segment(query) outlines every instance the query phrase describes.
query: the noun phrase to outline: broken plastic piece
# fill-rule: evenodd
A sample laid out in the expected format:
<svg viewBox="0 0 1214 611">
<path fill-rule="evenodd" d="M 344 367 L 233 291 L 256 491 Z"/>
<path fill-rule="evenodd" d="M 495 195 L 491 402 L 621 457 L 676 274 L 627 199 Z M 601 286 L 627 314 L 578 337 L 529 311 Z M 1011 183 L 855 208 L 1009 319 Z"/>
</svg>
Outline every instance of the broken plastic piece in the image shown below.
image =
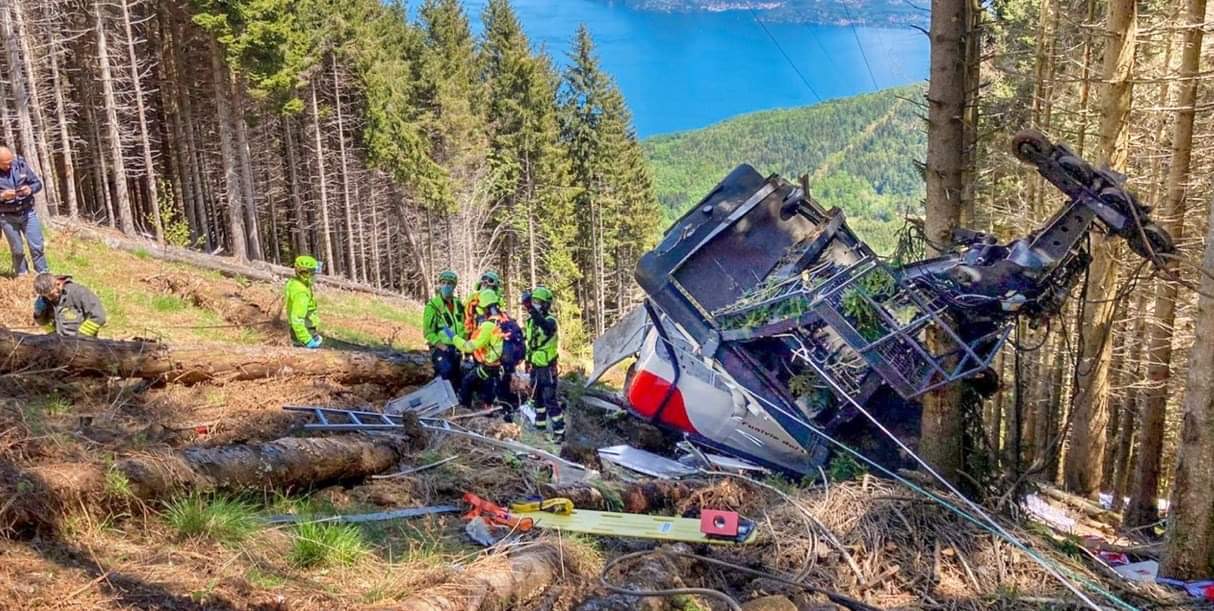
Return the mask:
<svg viewBox="0 0 1214 611">
<path fill-rule="evenodd" d="M 709 536 L 733 538 L 737 536 L 739 531 L 739 517 L 737 513 L 732 511 L 710 510 L 701 510 L 701 532 Z"/>
<path fill-rule="evenodd" d="M 626 445 L 617 445 L 599 449 L 598 453 L 601 460 L 611 463 L 642 474 L 663 479 L 677 479 L 698 473 L 696 469 L 650 452 Z"/>
<path fill-rule="evenodd" d="M 384 412 L 391 415 L 400 415 L 406 412 L 411 412 L 420 417 L 434 417 L 458 405 L 459 401 L 449 381 L 443 378 L 436 378 L 419 389 L 390 401 L 385 406 Z"/>
</svg>

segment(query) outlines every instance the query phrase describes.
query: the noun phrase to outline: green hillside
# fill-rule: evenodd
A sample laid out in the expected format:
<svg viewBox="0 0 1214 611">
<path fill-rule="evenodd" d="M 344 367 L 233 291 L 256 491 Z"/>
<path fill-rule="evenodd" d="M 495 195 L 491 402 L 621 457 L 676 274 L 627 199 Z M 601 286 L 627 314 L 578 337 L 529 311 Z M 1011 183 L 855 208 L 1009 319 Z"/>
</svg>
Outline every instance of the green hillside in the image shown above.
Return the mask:
<svg viewBox="0 0 1214 611">
<path fill-rule="evenodd" d="M 906 213 L 919 211 L 924 193 L 922 176 L 916 164 L 925 158 L 926 142 L 918 107 L 912 101 L 921 98 L 922 87 L 915 85 L 800 108 L 760 112 L 737 117 L 703 129 L 650 138 L 643 143 L 653 171 L 658 196 L 668 221 L 678 216 L 705 195 L 727 172 L 741 163 L 750 163 L 763 173 L 777 173 L 791 178 L 808 172 L 813 196 L 828 207 L 838 206 L 847 212 L 851 226 L 879 250 L 889 250 L 893 233 Z"/>
</svg>

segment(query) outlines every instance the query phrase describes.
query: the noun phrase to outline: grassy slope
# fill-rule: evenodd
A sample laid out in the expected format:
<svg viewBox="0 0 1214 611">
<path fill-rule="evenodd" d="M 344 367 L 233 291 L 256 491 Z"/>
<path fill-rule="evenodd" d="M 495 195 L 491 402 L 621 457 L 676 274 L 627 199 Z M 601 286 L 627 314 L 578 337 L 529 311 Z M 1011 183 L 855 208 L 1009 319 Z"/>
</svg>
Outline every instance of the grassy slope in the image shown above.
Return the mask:
<svg viewBox="0 0 1214 611">
<path fill-rule="evenodd" d="M 749 163 L 761 172 L 793 177 L 807 173 L 815 178 L 810 184 L 815 196 L 828 206 L 840 206 L 849 214 L 852 226 L 863 233 L 878 232 L 873 241 L 883 241 L 891 223 L 899 221 L 904 212 L 917 210 L 923 194 L 922 178 L 915 164 L 925 156 L 926 142 L 917 108 L 911 101 L 922 95 L 920 86 L 907 86 L 807 107 L 751 113 L 703 129 L 651 138 L 643 143 L 654 175 L 658 196 L 669 219 L 674 218 L 703 197 L 723 177 L 740 163 Z"/>
<path fill-rule="evenodd" d="M 101 336 L 111 338 L 147 337 L 173 342 L 215 342 L 246 345 L 272 343 L 285 339 L 281 330 L 264 325 L 254 327 L 229 324 L 216 312 L 198 307 L 175 295 L 163 293 L 144 279 L 163 274 L 185 274 L 213 291 L 228 292 L 243 285 L 218 273 L 185 265 L 110 249 L 99 242 L 77 238 L 64 232 L 58 232 L 49 238 L 48 254 L 54 273 L 68 274 L 95 291 L 105 306 L 110 319 Z M 349 342 L 406 349 L 424 348 L 420 332 L 421 306 L 402 300 L 385 300 L 366 295 L 322 288 L 317 290 L 322 334 Z M 4 306 L 0 315 L 0 323 L 12 328 L 32 328 L 32 290 L 29 279 L 11 279 L 11 262 L 6 252 L 0 255 L 0 301 Z M 268 304 L 281 293 L 281 286 L 260 285 L 251 288 Z"/>
</svg>

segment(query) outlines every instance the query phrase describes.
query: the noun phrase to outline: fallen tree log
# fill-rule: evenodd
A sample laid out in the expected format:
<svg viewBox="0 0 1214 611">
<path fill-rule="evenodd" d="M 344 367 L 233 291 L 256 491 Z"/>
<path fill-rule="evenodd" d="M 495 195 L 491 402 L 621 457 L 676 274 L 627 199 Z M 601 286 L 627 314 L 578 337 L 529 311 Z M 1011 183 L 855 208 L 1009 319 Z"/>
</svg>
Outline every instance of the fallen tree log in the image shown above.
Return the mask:
<svg viewBox="0 0 1214 611">
<path fill-rule="evenodd" d="M 555 544 L 540 544 L 505 558 L 491 557 L 477 562 L 466 569 L 458 579 L 435 586 L 411 595 L 409 599 L 391 607 L 400 611 L 473 611 L 521 608 L 553 584 L 561 573 L 561 551 Z"/>
<path fill-rule="evenodd" d="M 414 419 L 401 436 L 375 436 L 351 435 L 316 438 L 284 438 L 262 444 L 191 448 L 176 452 L 158 452 L 122 458 L 108 467 L 94 463 L 62 463 L 36 466 L 22 471 L 9 471 L 2 479 L 3 488 L 9 488 L 9 502 L 0 506 L 0 524 L 10 528 L 32 526 L 53 525 L 65 510 L 94 507 L 116 502 L 163 499 L 185 491 L 211 492 L 301 488 L 337 481 L 362 479 L 393 468 L 407 451 L 416 449 L 426 436 Z"/>
<path fill-rule="evenodd" d="M 210 381 L 249 380 L 283 376 L 305 376 L 330 377 L 345 384 L 376 383 L 395 388 L 424 383 L 433 377 L 428 355 L 420 352 L 321 350 L 269 347 L 253 347 L 175 346 L 151 342 L 83 339 L 50 335 L 36 335 L 0 329 L 0 371 L 10 372 L 26 369 L 62 368 L 73 373 L 163 380 L 173 383 L 190 384 Z"/>
<path fill-rule="evenodd" d="M 282 298 L 260 285 L 246 287 L 237 285 L 227 290 L 204 284 L 197 275 L 183 272 L 174 272 L 145 277 L 142 281 L 158 290 L 175 295 L 194 306 L 220 315 L 227 322 L 239 325 L 272 325 L 277 328 L 286 329 L 287 325 L 281 315 L 283 307 Z"/>
<path fill-rule="evenodd" d="M 1086 517 L 1100 524 L 1106 528 L 1110 527 L 1115 528 L 1119 527 L 1121 523 L 1121 515 L 1103 507 L 1091 500 L 1068 493 L 1050 485 L 1042 483 L 1038 489 L 1040 494 L 1054 500 L 1062 503 Z"/>
<path fill-rule="evenodd" d="M 612 481 L 598 481 L 593 484 L 581 483 L 563 486 L 544 485 L 545 497 L 560 497 L 569 498 L 577 508 L 596 510 L 621 511 L 632 513 L 645 513 L 655 511 L 676 509 L 679 503 L 702 491 L 714 486 L 716 482 L 697 480 L 649 480 L 635 483 L 624 483 Z"/>
<path fill-rule="evenodd" d="M 168 261 L 183 263 L 218 272 L 226 276 L 243 277 L 264 282 L 274 282 L 287 279 L 294 275 L 293 268 L 264 262 L 252 261 L 242 265 L 230 257 L 208 254 L 174 246 L 158 244 L 152 240 L 132 238 L 85 223 L 56 217 L 48 222 L 51 226 L 87 238 L 99 241 L 111 248 Z M 401 294 L 329 275 L 318 275 L 317 280 L 321 285 L 411 302 Z"/>
</svg>

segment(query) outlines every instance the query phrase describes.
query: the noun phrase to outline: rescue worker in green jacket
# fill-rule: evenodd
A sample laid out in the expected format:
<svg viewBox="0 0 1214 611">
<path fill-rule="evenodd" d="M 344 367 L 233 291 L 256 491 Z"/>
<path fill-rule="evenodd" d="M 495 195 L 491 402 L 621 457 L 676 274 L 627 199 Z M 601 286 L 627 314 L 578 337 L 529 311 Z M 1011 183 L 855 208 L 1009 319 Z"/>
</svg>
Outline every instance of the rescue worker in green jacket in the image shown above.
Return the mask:
<svg viewBox="0 0 1214 611">
<path fill-rule="evenodd" d="M 34 305 L 34 318 L 37 323 L 48 327 L 55 333 L 62 336 L 96 337 L 101 329 L 106 323 L 106 314 L 100 301 L 95 294 L 82 284 L 73 282 L 70 276 L 58 276 L 48 273 L 41 273 L 34 279 L 34 289 L 37 296 Z"/>
<path fill-rule="evenodd" d="M 320 264 L 314 257 L 300 254 L 294 261 L 295 276 L 288 280 L 285 289 L 285 306 L 293 345 L 314 349 L 321 347 L 322 339 L 317 330 L 317 305 L 313 291 L 314 275 L 319 272 Z"/>
<path fill-rule="evenodd" d="M 458 388 L 461 381 L 461 356 L 456 346 L 457 342 L 465 341 L 467 337 L 461 318 L 465 308 L 455 292 L 459 277 L 452 271 L 444 271 L 438 275 L 438 287 L 435 295 L 425 305 L 423 316 L 423 333 L 430 350 L 430 354 L 436 377 L 448 380 L 454 388 Z M 453 332 L 448 336 L 447 331 Z"/>
<path fill-rule="evenodd" d="M 499 275 L 494 270 L 487 270 L 482 275 L 474 287 L 474 292 L 469 297 L 465 307 L 464 322 L 466 335 L 472 335 L 477 325 L 477 302 L 482 291 L 487 289 L 494 291 L 500 304 L 502 297 L 502 283 Z"/>
<path fill-rule="evenodd" d="M 456 340 L 454 330 L 444 331 L 445 335 L 453 340 L 455 347 L 463 353 L 472 353 L 475 365 L 465 373 L 460 388 L 461 405 L 471 408 L 474 393 L 479 399 L 483 408 L 492 407 L 497 393 L 497 387 L 501 380 L 501 360 L 504 344 L 504 334 L 498 325 L 501 321 L 500 302 L 497 292 L 491 289 L 483 289 L 477 295 L 476 316 L 477 326 L 469 338 Z M 507 422 L 512 421 L 513 416 L 510 410 L 506 410 L 504 417 Z"/>
<path fill-rule="evenodd" d="M 558 400 L 558 369 L 557 364 L 559 345 L 556 316 L 551 312 L 554 295 L 547 287 L 538 286 L 529 293 L 524 293 L 523 304 L 528 314 L 524 328 L 524 335 L 526 347 L 526 363 L 531 379 L 531 389 L 536 417 L 535 421 L 537 429 L 544 430 L 550 421 L 553 435 L 558 442 L 563 441 L 565 430 L 564 416 Z"/>
</svg>

